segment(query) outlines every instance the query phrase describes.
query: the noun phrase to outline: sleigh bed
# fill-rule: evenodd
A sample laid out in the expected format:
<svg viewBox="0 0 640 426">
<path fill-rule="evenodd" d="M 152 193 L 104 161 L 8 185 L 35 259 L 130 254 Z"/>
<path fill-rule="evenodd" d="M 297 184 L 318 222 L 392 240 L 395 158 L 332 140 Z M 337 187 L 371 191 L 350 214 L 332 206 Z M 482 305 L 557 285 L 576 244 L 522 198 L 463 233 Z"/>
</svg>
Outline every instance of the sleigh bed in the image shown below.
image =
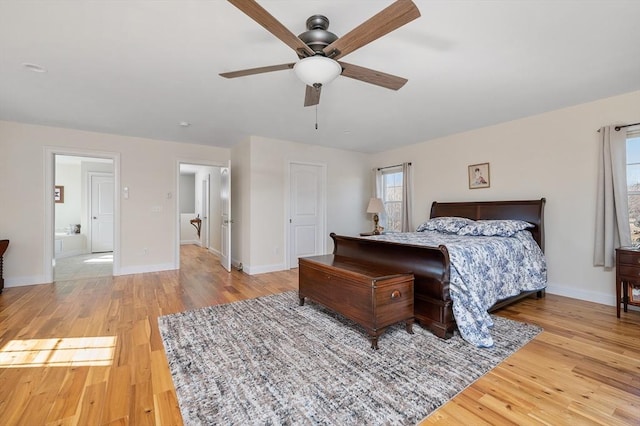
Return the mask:
<svg viewBox="0 0 640 426">
<path fill-rule="evenodd" d="M 392 234 L 362 238 L 337 235 L 332 233 L 331 236 L 334 242 L 334 256 L 340 256 L 361 263 L 387 267 L 400 272 L 412 272 L 414 277 L 414 315 L 417 322 L 441 338 L 450 338 L 457 326 L 454 316 L 453 303 L 450 290 L 455 289 L 452 285 L 452 266 L 450 252 L 446 245 L 428 246 L 402 242 L 404 237 L 409 234 Z M 514 220 L 527 222 L 531 226 L 526 229 L 528 240 L 531 240 L 529 250 L 533 247 L 537 251 L 544 251 L 544 212 L 545 198 L 537 200 L 469 202 L 433 202 L 430 213 L 430 219 L 468 218 L 474 221 L 493 220 Z M 518 290 L 515 295 L 498 300 L 488 310 L 493 311 L 528 296 L 543 297 L 546 284 L 546 263 L 542 272 L 544 279 L 543 283 L 538 282 L 535 289 Z M 457 299 L 459 290 L 456 283 L 455 292 Z M 453 272 L 457 279 L 458 267 Z M 459 309 L 455 314 L 459 316 Z"/>
</svg>

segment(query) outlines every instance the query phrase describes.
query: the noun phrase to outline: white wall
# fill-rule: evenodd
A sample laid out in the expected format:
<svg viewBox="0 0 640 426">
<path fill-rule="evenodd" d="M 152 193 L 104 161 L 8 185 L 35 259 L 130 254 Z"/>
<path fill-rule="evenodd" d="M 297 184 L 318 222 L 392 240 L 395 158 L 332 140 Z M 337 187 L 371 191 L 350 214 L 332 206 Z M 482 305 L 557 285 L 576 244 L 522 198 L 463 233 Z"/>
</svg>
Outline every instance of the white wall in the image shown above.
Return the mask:
<svg viewBox="0 0 640 426">
<path fill-rule="evenodd" d="M 200 244 L 200 238 L 198 237 L 196 228 L 189 222 L 196 217 L 194 213 L 180 213 L 180 244 Z"/>
<path fill-rule="evenodd" d="M 248 139 L 235 145 L 231 150 L 231 210 L 232 214 L 231 233 L 231 250 L 232 264 L 237 267 L 241 263 L 250 261 L 249 256 L 250 256 L 249 247 L 250 242 L 249 233 L 249 227 L 251 214 L 250 203 L 250 171 L 251 167 L 250 148 L 250 140 Z"/>
<path fill-rule="evenodd" d="M 55 185 L 60 185 L 64 186 L 64 203 L 55 203 L 55 226 L 56 232 L 65 232 L 71 224 L 81 224 L 81 216 L 82 210 L 81 203 L 82 199 L 81 182 L 81 168 L 80 163 L 72 164 L 57 163 L 55 169 Z"/>
<path fill-rule="evenodd" d="M 220 254 L 221 246 L 221 216 L 220 183 L 220 167 L 211 167 L 210 170 L 210 210 L 209 219 L 210 223 L 209 236 L 209 250 L 217 254 Z"/>
<path fill-rule="evenodd" d="M 203 219 L 206 217 L 209 222 L 209 240 L 206 248 L 219 255 L 220 247 L 220 226 L 221 222 L 220 211 L 220 168 L 211 166 L 198 166 L 195 177 L 195 193 L 196 213 Z M 209 181 L 209 212 L 202 211 L 203 185 L 204 179 Z M 204 232 L 205 223 L 203 220 L 200 241 L 202 246 L 205 238 Z"/>
<path fill-rule="evenodd" d="M 414 169 L 414 227 L 427 217 L 433 200 L 442 201 L 528 199 L 547 198 L 545 217 L 549 292 L 611 305 L 615 304 L 615 272 L 592 266 L 595 223 L 595 203 L 598 153 L 598 128 L 604 125 L 640 122 L 640 91 L 601 100 L 426 142 L 378 154 L 371 156 L 371 166 L 377 166 L 412 161 Z M 490 162 L 490 188 L 468 190 L 467 165 L 483 162 Z"/>
<path fill-rule="evenodd" d="M 0 219 L 0 235 L 11 240 L 4 262 L 5 285 L 12 286 L 45 282 L 44 249 L 45 212 L 44 163 L 46 147 L 50 147 L 120 153 L 120 187 L 129 186 L 131 196 L 126 200 L 121 197 L 121 187 L 117 193 L 121 204 L 120 255 L 120 274 L 170 269 L 176 266 L 177 223 L 175 199 L 173 195 L 177 189 L 177 164 L 179 159 L 196 163 L 204 160 L 224 164 L 228 161 L 231 150 L 207 146 L 80 131 L 68 129 L 0 121 L 0 189 L 0 199 L 4 200 Z M 8 182 L 20 182 L 13 185 Z"/>
<path fill-rule="evenodd" d="M 185 173 L 181 171 L 179 178 L 179 210 L 181 214 L 192 214 L 195 216 L 196 207 L 195 209 L 195 173 Z"/>
<path fill-rule="evenodd" d="M 234 224 L 235 229 L 242 227 L 241 232 L 249 241 L 243 240 L 242 262 L 247 273 L 258 273 L 284 269 L 286 265 L 286 243 L 285 239 L 288 208 L 286 204 L 288 197 L 286 193 L 287 184 L 288 164 L 293 161 L 327 165 L 327 231 L 326 244 L 328 253 L 333 250 L 329 236 L 329 232 L 354 235 L 367 228 L 366 205 L 370 194 L 368 155 L 354 152 L 258 137 L 252 137 L 237 153 L 242 155 L 241 161 L 237 161 L 238 168 L 242 170 L 242 199 L 239 207 L 242 220 Z M 234 174 L 240 172 L 232 167 Z"/>
<path fill-rule="evenodd" d="M 179 180 L 180 226 L 180 244 L 200 244 L 200 240 L 195 227 L 189 222 L 196 217 L 196 196 L 195 173 L 182 173 L 181 171 Z"/>
</svg>

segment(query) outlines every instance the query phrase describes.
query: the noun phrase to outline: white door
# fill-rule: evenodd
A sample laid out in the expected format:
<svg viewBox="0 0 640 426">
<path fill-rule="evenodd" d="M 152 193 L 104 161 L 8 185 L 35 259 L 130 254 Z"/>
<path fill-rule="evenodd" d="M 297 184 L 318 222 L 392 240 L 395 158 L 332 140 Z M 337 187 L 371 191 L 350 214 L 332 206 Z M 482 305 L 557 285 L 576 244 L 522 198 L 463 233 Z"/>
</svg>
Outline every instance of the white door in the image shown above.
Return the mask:
<svg viewBox="0 0 640 426">
<path fill-rule="evenodd" d="M 209 248 L 209 221 L 210 209 L 209 186 L 209 175 L 207 178 L 202 181 L 202 197 L 201 199 L 202 203 L 201 207 L 202 217 L 200 237 L 201 239 L 201 246 L 205 248 Z"/>
<path fill-rule="evenodd" d="M 231 271 L 231 226 L 232 222 L 231 217 L 231 193 L 230 160 L 228 166 L 220 169 L 220 178 L 221 222 L 221 236 L 220 263 L 227 271 Z"/>
<path fill-rule="evenodd" d="M 324 203 L 325 179 L 325 166 L 295 163 L 291 163 L 289 172 L 290 186 L 290 225 L 289 234 L 290 238 L 289 247 L 289 264 L 292 269 L 298 266 L 298 258 L 308 256 L 323 254 L 325 236 L 324 223 L 325 207 Z"/>
<path fill-rule="evenodd" d="M 113 226 L 114 210 L 114 181 L 112 175 L 91 175 L 91 205 L 90 209 L 91 213 L 91 253 L 113 251 L 113 242 L 114 230 Z"/>
</svg>

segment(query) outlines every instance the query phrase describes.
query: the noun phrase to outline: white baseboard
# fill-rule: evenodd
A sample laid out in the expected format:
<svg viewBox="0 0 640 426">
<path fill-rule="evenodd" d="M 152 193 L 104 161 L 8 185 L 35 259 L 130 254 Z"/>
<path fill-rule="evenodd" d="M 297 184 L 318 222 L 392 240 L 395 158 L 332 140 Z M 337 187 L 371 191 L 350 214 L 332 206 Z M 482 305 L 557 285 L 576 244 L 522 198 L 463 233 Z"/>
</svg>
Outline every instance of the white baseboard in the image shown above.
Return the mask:
<svg viewBox="0 0 640 426">
<path fill-rule="evenodd" d="M 548 284 L 546 291 L 547 293 L 558 295 L 576 299 L 598 303 L 611 306 L 615 306 L 616 299 L 615 292 L 608 293 L 604 293 L 578 289 L 574 287 L 563 286 L 556 284 Z"/>
<path fill-rule="evenodd" d="M 175 264 L 171 263 L 163 263 L 165 264 L 143 265 L 125 267 L 121 267 L 117 271 L 114 267 L 113 275 L 115 276 L 145 273 L 157 272 L 177 269 Z M 5 278 L 5 288 L 26 286 L 30 285 L 47 284 L 51 283 L 51 281 L 47 281 L 44 276 L 33 276 L 31 277 L 21 277 Z"/>
<path fill-rule="evenodd" d="M 213 248 L 209 247 L 208 250 L 208 251 L 217 256 L 220 257 L 221 253 L 217 250 Z"/>
<path fill-rule="evenodd" d="M 198 240 L 181 240 L 180 243 L 180 245 L 192 245 L 190 244 L 201 246 L 201 242 Z"/>
<path fill-rule="evenodd" d="M 281 271 L 286 269 L 284 264 L 274 264 L 272 265 L 263 265 L 254 267 L 246 265 L 243 266 L 243 271 L 250 275 L 254 275 L 259 274 L 272 272 Z"/>
<path fill-rule="evenodd" d="M 236 259 L 232 258 L 231 260 L 231 264 L 232 268 L 238 269 L 242 265 L 243 269 L 244 267 L 240 261 Z"/>
<path fill-rule="evenodd" d="M 5 278 L 4 283 L 6 288 L 27 286 L 32 285 L 47 284 L 51 283 L 43 276 L 33 276 L 29 277 L 23 277 Z"/>
</svg>

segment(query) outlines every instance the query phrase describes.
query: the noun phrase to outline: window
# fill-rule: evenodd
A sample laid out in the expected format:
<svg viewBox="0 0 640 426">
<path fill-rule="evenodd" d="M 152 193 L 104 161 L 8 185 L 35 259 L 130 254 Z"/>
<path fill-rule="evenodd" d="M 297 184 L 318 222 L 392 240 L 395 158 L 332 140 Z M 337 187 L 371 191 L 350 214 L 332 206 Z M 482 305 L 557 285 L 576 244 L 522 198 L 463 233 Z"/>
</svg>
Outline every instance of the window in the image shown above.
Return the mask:
<svg viewBox="0 0 640 426">
<path fill-rule="evenodd" d="M 402 227 L 401 220 L 402 214 L 403 174 L 401 166 L 382 170 L 382 199 L 385 207 L 386 215 L 386 223 L 382 224 L 386 231 L 393 231 L 400 232 Z"/>
<path fill-rule="evenodd" d="M 640 243 L 640 131 L 628 132 L 627 139 L 627 184 L 629 211 L 629 217 L 631 236 L 632 243 Z"/>
</svg>

